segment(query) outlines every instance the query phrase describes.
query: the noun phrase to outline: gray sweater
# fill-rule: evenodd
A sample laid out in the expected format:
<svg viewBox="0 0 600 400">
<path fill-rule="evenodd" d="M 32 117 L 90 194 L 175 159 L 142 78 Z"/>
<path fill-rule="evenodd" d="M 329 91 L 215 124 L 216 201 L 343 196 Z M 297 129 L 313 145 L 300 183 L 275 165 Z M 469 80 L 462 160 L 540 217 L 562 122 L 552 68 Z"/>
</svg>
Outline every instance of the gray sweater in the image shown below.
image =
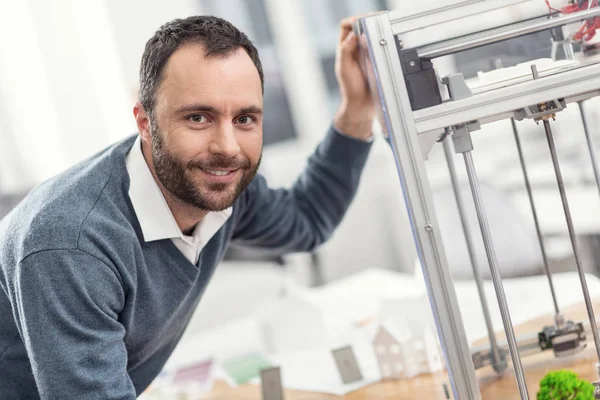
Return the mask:
<svg viewBox="0 0 600 400">
<path fill-rule="evenodd" d="M 35 188 L 0 224 L 0 399 L 133 399 L 147 387 L 160 371 L 182 335 L 230 241 L 281 253 L 312 250 L 326 240 L 340 222 L 354 196 L 371 144 L 345 137 L 331 129 L 308 162 L 308 166 L 290 190 L 268 188 L 264 178 L 258 175 L 234 204 L 231 217 L 202 250 L 198 263 L 194 266 L 169 239 L 145 243 L 128 194 L 129 182 L 125 160 L 136 136 L 129 137 Z"/>
</svg>

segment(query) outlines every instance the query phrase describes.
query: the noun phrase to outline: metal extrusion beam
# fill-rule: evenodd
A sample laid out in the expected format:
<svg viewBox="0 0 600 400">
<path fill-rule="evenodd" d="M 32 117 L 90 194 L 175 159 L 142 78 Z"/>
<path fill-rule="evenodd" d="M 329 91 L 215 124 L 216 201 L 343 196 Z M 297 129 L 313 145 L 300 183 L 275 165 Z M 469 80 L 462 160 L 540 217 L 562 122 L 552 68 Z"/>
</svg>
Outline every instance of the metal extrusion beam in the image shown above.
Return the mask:
<svg viewBox="0 0 600 400">
<path fill-rule="evenodd" d="M 454 398 L 464 400 L 480 400 L 481 395 L 457 300 L 434 209 L 432 193 L 427 183 L 428 179 L 415 125 L 412 116 L 412 111 L 388 15 L 384 13 L 359 19 L 362 28 L 357 30 L 365 35 L 361 37 L 362 49 L 368 53 L 366 65 L 370 68 L 367 72 L 372 92 L 379 101 L 383 114 L 383 122 L 390 137 L 390 142 L 394 155 L 418 254 L 420 259 L 431 307 L 452 387 Z"/>
<path fill-rule="evenodd" d="M 410 14 L 403 10 L 390 11 L 390 22 L 392 25 L 392 30 L 394 34 L 404 33 L 422 28 L 425 26 L 437 25 L 446 22 L 467 17 L 521 3 L 527 2 L 528 0 L 465 0 L 458 3 L 445 4 L 436 2 L 432 7 L 435 8 L 416 13 Z"/>
<path fill-rule="evenodd" d="M 521 36 L 554 28 L 581 21 L 590 18 L 600 16 L 600 8 L 594 8 L 589 10 L 578 12 L 536 22 L 532 22 L 520 23 L 492 29 L 429 45 L 421 46 L 417 49 L 420 57 L 431 58 L 439 57 L 482 46 Z"/>
<path fill-rule="evenodd" d="M 594 64 L 542 77 L 493 90 L 474 94 L 470 97 L 458 100 L 448 101 L 441 104 L 413 112 L 417 132 L 422 133 L 472 121 L 477 120 L 481 123 L 486 123 L 505 118 L 518 109 L 559 98 L 563 98 L 568 102 L 576 101 L 580 99 L 597 95 L 600 88 L 600 64 Z"/>
</svg>

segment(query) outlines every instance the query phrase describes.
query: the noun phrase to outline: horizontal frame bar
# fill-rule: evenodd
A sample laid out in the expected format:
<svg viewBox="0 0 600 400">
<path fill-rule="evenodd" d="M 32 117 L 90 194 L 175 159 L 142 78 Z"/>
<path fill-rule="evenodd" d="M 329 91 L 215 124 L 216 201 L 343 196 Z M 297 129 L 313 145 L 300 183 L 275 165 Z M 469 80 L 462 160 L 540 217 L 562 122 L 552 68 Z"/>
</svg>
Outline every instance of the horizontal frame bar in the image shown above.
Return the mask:
<svg viewBox="0 0 600 400">
<path fill-rule="evenodd" d="M 425 133 L 476 120 L 485 123 L 505 118 L 510 115 L 516 110 L 532 105 L 559 98 L 564 98 L 568 103 L 597 95 L 600 88 L 600 63 L 572 69 L 537 79 L 519 83 L 496 89 L 474 94 L 470 97 L 459 100 L 451 100 L 435 106 L 415 111 L 413 115 L 418 133 Z"/>
<path fill-rule="evenodd" d="M 592 8 L 594 9 L 574 13 L 536 22 L 517 23 L 515 24 L 483 31 L 433 44 L 420 47 L 417 50 L 420 57 L 431 58 L 439 57 L 482 46 L 521 36 L 554 28 L 581 21 L 590 18 L 600 16 L 600 8 Z"/>
</svg>

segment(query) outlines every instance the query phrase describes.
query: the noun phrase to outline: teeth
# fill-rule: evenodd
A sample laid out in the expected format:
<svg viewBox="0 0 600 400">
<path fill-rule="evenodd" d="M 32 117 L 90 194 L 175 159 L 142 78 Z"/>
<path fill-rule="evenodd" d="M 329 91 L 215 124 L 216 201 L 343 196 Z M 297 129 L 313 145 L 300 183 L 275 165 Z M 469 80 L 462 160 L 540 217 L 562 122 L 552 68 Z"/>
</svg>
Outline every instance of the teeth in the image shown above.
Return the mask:
<svg viewBox="0 0 600 400">
<path fill-rule="evenodd" d="M 208 169 L 203 171 L 210 173 L 209 174 L 217 176 L 221 176 L 228 175 L 229 171 L 210 170 L 208 170 Z"/>
</svg>

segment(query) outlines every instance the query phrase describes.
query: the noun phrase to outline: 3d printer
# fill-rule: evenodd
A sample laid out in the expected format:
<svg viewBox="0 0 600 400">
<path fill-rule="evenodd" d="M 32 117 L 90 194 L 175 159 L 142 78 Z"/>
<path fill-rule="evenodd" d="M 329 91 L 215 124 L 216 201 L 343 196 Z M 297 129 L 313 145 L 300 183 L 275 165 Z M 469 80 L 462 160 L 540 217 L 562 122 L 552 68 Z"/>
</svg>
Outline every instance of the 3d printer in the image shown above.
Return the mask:
<svg viewBox="0 0 600 400">
<path fill-rule="evenodd" d="M 580 45 L 581 54 L 592 55 L 598 48 L 587 43 L 600 25 L 600 8 L 597 0 L 572 1 L 565 7 L 555 10 L 547 0 L 548 12 L 524 15 L 521 21 L 482 28 L 473 23 L 475 15 L 525 3 L 521 0 L 464 0 L 437 6 L 428 11 L 405 13 L 401 11 L 385 12 L 358 19 L 354 28 L 360 39 L 365 75 L 379 109 L 379 121 L 392 146 L 419 257 L 454 397 L 458 399 L 480 399 L 481 395 L 475 370 L 490 364 L 499 375 L 509 367 L 510 358 L 521 400 L 530 398 L 520 356 L 530 351 L 552 351 L 556 357 L 567 357 L 585 349 L 588 334 L 592 338 L 600 361 L 600 339 L 583 268 L 552 132 L 552 122 L 562 110 L 573 105 L 580 108 L 597 184 L 600 191 L 600 176 L 591 135 L 581 102 L 600 94 L 600 65 L 583 58 L 557 69 L 540 72 L 534 63 L 527 77 L 510 78 L 474 88 L 468 86 L 460 73 L 438 76 L 434 61 L 440 57 L 497 42 L 547 30 L 553 30 L 553 57 L 574 60 L 573 45 Z M 554 324 L 540 327 L 537 335 L 521 338 L 515 336 L 473 160 L 471 134 L 483 125 L 501 119 L 510 119 L 526 184 L 555 310 Z M 491 325 L 481 277 L 474 262 L 474 273 L 489 334 L 489 345 L 476 349 L 469 348 L 444 250 L 423 159 L 437 142 L 444 147 L 451 179 L 456 189 L 456 171 L 452 158 L 452 151 L 463 155 L 506 337 L 506 344 L 498 342 Z M 528 120 L 544 126 L 589 321 L 573 321 L 561 313 L 554 289 L 520 141 L 514 120 Z M 459 211 L 464 214 L 460 190 L 454 190 Z M 566 34 L 562 27 L 580 25 L 574 33 Z M 472 239 L 467 230 L 463 230 L 471 254 Z M 600 398 L 600 383 L 595 382 L 596 398 Z M 600 374 L 600 363 L 589 366 Z M 452 38 L 444 33 L 452 26 Z"/>
</svg>

